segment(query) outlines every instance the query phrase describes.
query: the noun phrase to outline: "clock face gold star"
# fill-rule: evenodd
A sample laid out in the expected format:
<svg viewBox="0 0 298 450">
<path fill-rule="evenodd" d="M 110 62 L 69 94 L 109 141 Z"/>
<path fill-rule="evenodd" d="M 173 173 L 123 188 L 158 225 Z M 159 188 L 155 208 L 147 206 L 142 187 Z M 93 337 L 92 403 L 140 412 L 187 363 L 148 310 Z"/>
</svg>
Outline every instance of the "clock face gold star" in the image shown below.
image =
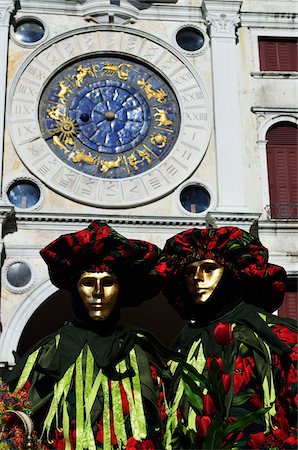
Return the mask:
<svg viewBox="0 0 298 450">
<path fill-rule="evenodd" d="M 65 196 L 82 203 L 110 208 L 119 208 L 144 204 L 166 195 L 192 174 L 200 162 L 207 148 L 211 128 L 209 100 L 199 76 L 184 57 L 175 49 L 146 33 L 119 26 L 112 29 L 107 25 L 71 31 L 56 37 L 34 50 L 22 66 L 14 79 L 9 97 L 10 118 L 9 127 L 14 146 L 20 158 L 30 171 L 51 188 Z"/>
</svg>

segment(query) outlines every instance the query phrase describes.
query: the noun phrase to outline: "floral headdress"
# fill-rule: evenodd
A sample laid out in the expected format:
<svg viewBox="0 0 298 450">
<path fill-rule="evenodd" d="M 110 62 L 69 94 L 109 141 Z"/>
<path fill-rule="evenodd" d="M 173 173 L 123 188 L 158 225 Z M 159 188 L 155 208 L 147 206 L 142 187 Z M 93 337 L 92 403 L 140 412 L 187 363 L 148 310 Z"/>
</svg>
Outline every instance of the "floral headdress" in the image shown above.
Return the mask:
<svg viewBox="0 0 298 450">
<path fill-rule="evenodd" d="M 160 260 L 153 272 L 169 287 L 164 289 L 165 294 L 173 304 L 176 300 L 170 299 L 175 289 L 174 284 L 183 274 L 186 266 L 195 261 L 205 259 L 212 259 L 230 270 L 239 279 L 244 283 L 247 301 L 261 307 L 266 310 L 272 312 L 282 304 L 285 288 L 286 274 L 283 268 L 268 263 L 268 250 L 262 245 L 258 239 L 249 233 L 236 227 L 220 227 L 222 228 L 199 229 L 194 228 L 180 233 L 167 240 Z"/>
<path fill-rule="evenodd" d="M 154 280 L 150 280 L 150 273 L 162 251 L 155 245 L 145 241 L 128 239 L 110 227 L 104 222 L 92 221 L 87 228 L 77 232 L 61 236 L 41 250 L 40 254 L 47 264 L 51 281 L 60 289 L 72 290 L 82 272 L 113 272 L 118 276 L 120 284 L 121 303 L 126 306 L 138 303 L 155 295 L 158 291 Z"/>
</svg>

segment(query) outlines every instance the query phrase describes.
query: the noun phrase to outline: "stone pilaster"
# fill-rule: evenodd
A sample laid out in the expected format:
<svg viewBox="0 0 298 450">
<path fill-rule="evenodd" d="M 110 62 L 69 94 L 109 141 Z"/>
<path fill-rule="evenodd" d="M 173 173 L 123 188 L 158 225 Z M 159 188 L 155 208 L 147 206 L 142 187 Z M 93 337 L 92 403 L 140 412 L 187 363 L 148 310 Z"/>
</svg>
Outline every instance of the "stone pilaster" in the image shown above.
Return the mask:
<svg viewBox="0 0 298 450">
<path fill-rule="evenodd" d="M 241 128 L 236 48 L 236 28 L 240 21 L 239 13 L 242 1 L 218 0 L 203 0 L 203 11 L 205 19 L 209 27 L 211 45 L 212 61 L 213 93 L 216 147 L 217 164 L 218 198 L 217 210 L 224 212 L 245 212 L 244 172 L 243 157 L 243 143 L 241 137 Z"/>
<path fill-rule="evenodd" d="M 1 0 L 0 5 L 0 87 L 1 85 L 0 94 L 0 190 L 2 190 L 2 166 L 4 146 L 4 121 L 5 111 L 6 89 L 7 56 L 8 52 L 8 39 L 11 13 L 14 11 L 15 5 L 15 0 Z"/>
</svg>

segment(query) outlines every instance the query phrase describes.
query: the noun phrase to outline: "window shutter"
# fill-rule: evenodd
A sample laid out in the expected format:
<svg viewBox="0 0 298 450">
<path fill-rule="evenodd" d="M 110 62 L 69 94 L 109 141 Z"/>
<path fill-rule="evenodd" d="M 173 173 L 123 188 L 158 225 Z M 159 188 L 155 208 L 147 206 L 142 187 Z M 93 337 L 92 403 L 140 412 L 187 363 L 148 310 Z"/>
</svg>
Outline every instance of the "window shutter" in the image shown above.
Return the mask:
<svg viewBox="0 0 298 450">
<path fill-rule="evenodd" d="M 267 154 L 268 176 L 271 211 L 271 218 L 289 218 L 297 217 L 298 193 L 298 163 L 297 140 L 297 128 L 291 124 L 283 124 L 283 125 L 275 127 L 268 131 L 267 136 L 268 143 L 267 146 Z"/>
<path fill-rule="evenodd" d="M 292 38 L 277 38 L 259 37 L 259 47 L 260 69 L 262 71 L 298 71 L 298 67 L 297 56 L 298 51 L 297 40 Z"/>
<path fill-rule="evenodd" d="M 292 292 L 286 292 L 284 301 L 280 308 L 278 310 L 278 315 L 282 317 L 289 317 L 297 320 L 298 316 L 298 306 L 297 308 L 298 301 L 298 294 L 297 290 Z"/>
</svg>

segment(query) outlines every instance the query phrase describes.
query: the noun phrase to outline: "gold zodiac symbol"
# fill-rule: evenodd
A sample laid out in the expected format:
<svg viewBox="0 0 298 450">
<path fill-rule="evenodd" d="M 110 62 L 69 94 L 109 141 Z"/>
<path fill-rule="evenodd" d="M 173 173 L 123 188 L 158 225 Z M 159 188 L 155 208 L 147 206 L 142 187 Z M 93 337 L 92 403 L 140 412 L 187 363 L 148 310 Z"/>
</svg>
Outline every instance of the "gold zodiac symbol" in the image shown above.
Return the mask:
<svg viewBox="0 0 298 450">
<path fill-rule="evenodd" d="M 84 67 L 80 64 L 77 69 L 77 71 L 78 73 L 71 78 L 76 78 L 76 79 L 75 83 L 76 87 L 80 88 L 84 79 L 87 75 L 94 76 L 94 75 L 91 69 L 87 67 Z"/>
<path fill-rule="evenodd" d="M 141 163 L 144 159 L 150 164 L 152 163 L 151 157 L 150 157 L 149 153 L 145 150 L 137 150 L 137 152 L 141 157 L 142 159 L 137 163 Z"/>
<path fill-rule="evenodd" d="M 129 70 L 132 66 L 129 64 L 123 63 L 118 66 L 109 62 L 103 62 L 104 66 L 100 71 L 104 71 L 107 76 L 110 76 L 116 73 L 117 73 L 118 78 L 125 81 L 128 79 Z"/>
<path fill-rule="evenodd" d="M 159 133 L 154 132 L 151 136 L 150 138 L 150 142 L 154 145 L 156 145 L 159 149 L 164 148 L 167 142 L 167 137 Z"/>
<path fill-rule="evenodd" d="M 49 117 L 54 120 L 60 120 L 60 117 L 66 117 L 66 114 L 62 113 L 60 109 L 60 104 L 56 105 L 58 106 L 54 106 L 50 109 L 47 109 L 46 112 L 47 112 Z"/>
<path fill-rule="evenodd" d="M 128 159 L 129 163 L 133 168 L 136 172 L 138 169 L 138 165 L 137 167 L 138 161 L 138 159 L 136 157 L 134 151 L 129 157 L 128 155 Z"/>
<path fill-rule="evenodd" d="M 164 126 L 171 126 L 173 125 L 173 121 L 172 120 L 167 118 L 167 113 L 165 110 L 157 108 L 155 108 L 157 112 L 154 115 L 154 117 L 157 117 L 158 125 L 159 127 Z"/>
<path fill-rule="evenodd" d="M 96 162 L 96 157 L 93 157 L 90 152 L 87 154 L 83 152 L 85 151 L 78 151 L 77 149 L 75 156 L 73 156 L 72 161 L 75 163 L 83 162 L 89 165 L 94 165 Z"/>
<path fill-rule="evenodd" d="M 53 143 L 64 151 L 65 155 L 67 153 L 69 153 L 69 151 L 66 146 L 62 143 L 58 136 L 53 136 Z"/>
<path fill-rule="evenodd" d="M 149 164 L 153 163 L 149 154 L 146 150 L 141 150 L 137 149 L 137 152 L 141 159 L 137 159 L 137 158 L 134 152 L 127 158 L 129 162 L 129 163 L 133 168 L 136 172 L 139 169 L 138 166 L 142 161 L 146 160 L 148 163 Z"/>
<path fill-rule="evenodd" d="M 137 82 L 144 90 L 146 94 L 148 100 L 152 99 L 150 98 L 155 98 L 159 103 L 163 103 L 166 101 L 167 93 L 162 89 L 157 90 L 153 89 L 151 84 L 147 83 L 144 78 L 142 80 L 138 80 Z"/>
<path fill-rule="evenodd" d="M 100 157 L 98 158 L 101 165 L 101 169 L 100 169 L 102 173 L 106 173 L 109 170 L 113 168 L 118 168 L 120 165 L 122 158 L 121 156 L 118 156 L 116 160 L 112 160 L 108 161 L 101 159 Z"/>
<path fill-rule="evenodd" d="M 60 90 L 58 94 L 57 95 L 59 99 L 60 99 L 62 104 L 65 104 L 65 97 L 68 93 L 72 93 L 70 86 L 66 85 L 64 81 L 62 81 L 58 83 L 60 87 Z"/>
</svg>

